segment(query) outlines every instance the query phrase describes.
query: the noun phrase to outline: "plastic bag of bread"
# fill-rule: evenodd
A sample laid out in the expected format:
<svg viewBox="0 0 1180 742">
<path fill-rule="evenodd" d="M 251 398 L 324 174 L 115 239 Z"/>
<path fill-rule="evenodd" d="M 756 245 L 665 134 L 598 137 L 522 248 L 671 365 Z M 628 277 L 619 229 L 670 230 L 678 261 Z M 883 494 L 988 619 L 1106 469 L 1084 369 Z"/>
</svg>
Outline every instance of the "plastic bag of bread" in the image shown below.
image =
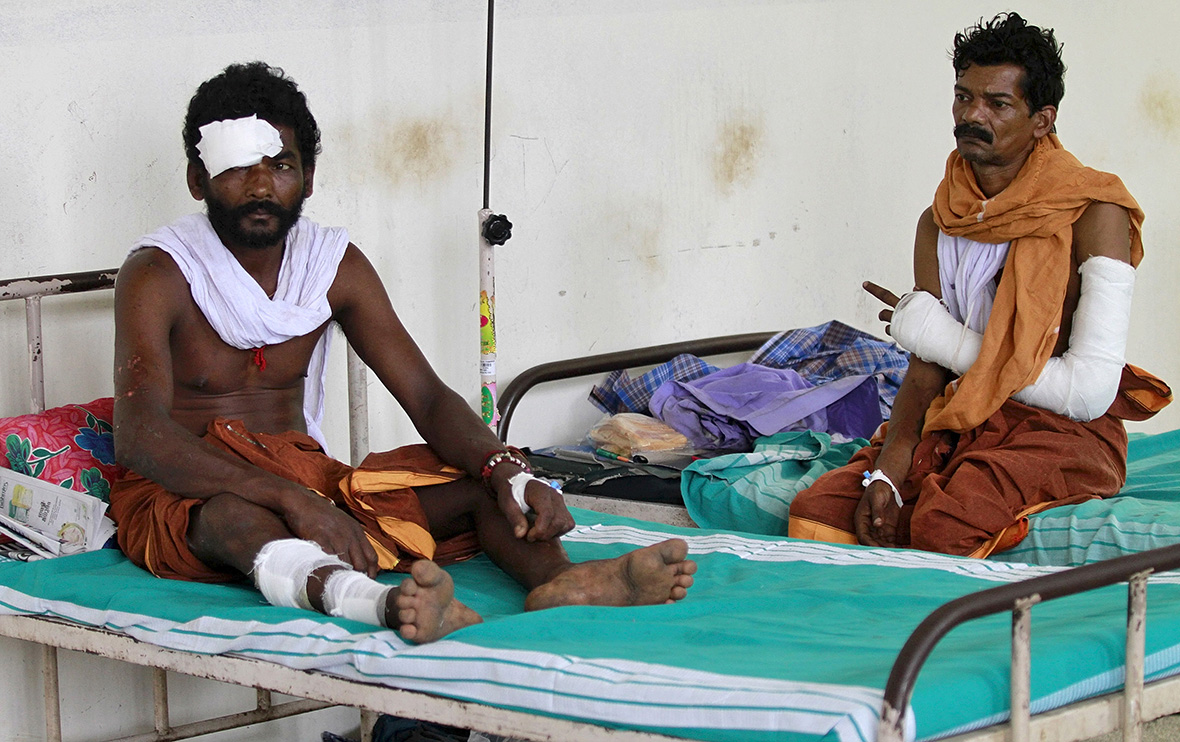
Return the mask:
<svg viewBox="0 0 1180 742">
<path fill-rule="evenodd" d="M 691 445 L 685 436 L 656 418 L 638 413 L 620 413 L 605 418 L 591 428 L 587 437 L 597 447 L 621 456 L 629 456 L 641 452 L 686 449 Z"/>
</svg>

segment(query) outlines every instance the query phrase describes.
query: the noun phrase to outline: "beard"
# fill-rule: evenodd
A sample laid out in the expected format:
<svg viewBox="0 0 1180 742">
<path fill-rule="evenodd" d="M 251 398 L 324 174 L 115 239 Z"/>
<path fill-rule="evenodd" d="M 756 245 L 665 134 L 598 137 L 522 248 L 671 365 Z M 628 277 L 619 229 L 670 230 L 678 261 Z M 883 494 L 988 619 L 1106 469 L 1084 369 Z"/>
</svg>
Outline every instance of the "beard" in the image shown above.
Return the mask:
<svg viewBox="0 0 1180 742">
<path fill-rule="evenodd" d="M 283 242 L 291 229 L 300 217 L 305 197 L 301 194 L 290 210 L 270 201 L 253 201 L 237 207 L 231 207 L 206 194 L 205 202 L 210 222 L 222 239 L 253 249 L 261 249 Z M 273 229 L 246 227 L 245 219 L 256 212 L 264 212 L 277 217 L 277 223 Z"/>
</svg>

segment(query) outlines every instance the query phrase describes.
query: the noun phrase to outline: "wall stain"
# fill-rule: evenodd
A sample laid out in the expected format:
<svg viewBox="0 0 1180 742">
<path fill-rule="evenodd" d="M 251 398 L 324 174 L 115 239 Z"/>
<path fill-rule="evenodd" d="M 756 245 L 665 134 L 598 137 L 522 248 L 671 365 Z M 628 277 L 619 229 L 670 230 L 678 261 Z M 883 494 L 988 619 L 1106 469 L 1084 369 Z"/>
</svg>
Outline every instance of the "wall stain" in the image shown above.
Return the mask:
<svg viewBox="0 0 1180 742">
<path fill-rule="evenodd" d="M 735 119 L 725 123 L 719 128 L 714 153 L 713 172 L 716 185 L 722 193 L 731 193 L 736 185 L 744 185 L 750 183 L 755 172 L 762 146 L 764 135 L 762 122 L 745 119 Z"/>
<path fill-rule="evenodd" d="M 1139 106 L 1140 110 L 1154 128 L 1170 138 L 1180 135 L 1180 84 L 1172 73 L 1157 73 L 1146 81 L 1140 94 Z"/>
<path fill-rule="evenodd" d="M 459 145 L 459 128 L 445 117 L 411 119 L 399 121 L 383 131 L 377 138 L 376 164 L 380 172 L 389 183 L 395 186 L 411 181 L 422 183 L 443 178 L 452 168 Z"/>
</svg>

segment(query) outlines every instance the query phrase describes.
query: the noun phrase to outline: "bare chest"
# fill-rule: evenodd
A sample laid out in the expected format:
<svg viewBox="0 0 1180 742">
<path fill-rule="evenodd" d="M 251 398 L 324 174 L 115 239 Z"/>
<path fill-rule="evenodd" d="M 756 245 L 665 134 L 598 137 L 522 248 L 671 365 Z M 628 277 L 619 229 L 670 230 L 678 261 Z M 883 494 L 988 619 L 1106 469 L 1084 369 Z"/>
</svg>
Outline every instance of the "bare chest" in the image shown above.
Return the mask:
<svg viewBox="0 0 1180 742">
<path fill-rule="evenodd" d="M 174 378 L 176 385 L 211 394 L 221 394 L 254 387 L 277 388 L 301 385 L 313 350 L 326 328 L 327 322 L 311 333 L 278 344 L 243 350 L 231 346 L 224 342 L 194 304 L 184 320 L 174 328 L 171 339 Z"/>
</svg>

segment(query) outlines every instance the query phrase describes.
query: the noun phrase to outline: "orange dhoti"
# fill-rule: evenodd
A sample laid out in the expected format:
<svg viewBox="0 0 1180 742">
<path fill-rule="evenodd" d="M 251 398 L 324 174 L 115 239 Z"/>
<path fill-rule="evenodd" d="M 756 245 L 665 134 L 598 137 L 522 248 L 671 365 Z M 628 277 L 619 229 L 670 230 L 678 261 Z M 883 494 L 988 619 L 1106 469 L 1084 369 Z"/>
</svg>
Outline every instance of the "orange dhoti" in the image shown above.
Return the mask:
<svg viewBox="0 0 1180 742">
<path fill-rule="evenodd" d="M 1016 545 L 1027 533 L 1027 515 L 1055 506 L 1116 494 L 1125 482 L 1127 439 L 1122 420 L 1109 413 L 1086 424 L 1010 400 L 978 427 L 963 433 L 936 431 L 925 436 L 916 448 L 910 475 L 897 486 L 903 499 L 897 545 L 938 552 L 979 557 Z M 856 545 L 853 515 L 864 492 L 864 473 L 875 469 L 883 437 L 882 430 L 871 445 L 856 453 L 846 466 L 823 475 L 809 488 L 799 493 L 790 508 L 788 536 Z"/>
<path fill-rule="evenodd" d="M 377 553 L 380 568 L 406 571 L 414 558 L 429 558 L 445 564 L 468 558 L 480 551 L 474 533 L 464 534 L 436 544 L 430 533 L 429 525 L 413 488 L 451 482 L 466 476 L 465 472 L 445 464 L 425 445 L 407 446 L 383 453 L 372 453 L 355 469 L 324 454 L 318 443 L 306 434 L 292 431 L 278 434 L 251 433 L 239 421 L 218 419 L 210 423 L 203 440 L 269 472 L 299 484 L 332 500 L 360 522 Z M 204 582 L 224 582 L 240 579 L 241 575 L 208 567 L 193 555 L 186 540 L 191 511 L 204 501 L 174 495 L 155 483 L 130 472 L 112 488 L 109 513 L 118 525 L 118 544 L 133 562 L 159 577 Z"/>
</svg>

